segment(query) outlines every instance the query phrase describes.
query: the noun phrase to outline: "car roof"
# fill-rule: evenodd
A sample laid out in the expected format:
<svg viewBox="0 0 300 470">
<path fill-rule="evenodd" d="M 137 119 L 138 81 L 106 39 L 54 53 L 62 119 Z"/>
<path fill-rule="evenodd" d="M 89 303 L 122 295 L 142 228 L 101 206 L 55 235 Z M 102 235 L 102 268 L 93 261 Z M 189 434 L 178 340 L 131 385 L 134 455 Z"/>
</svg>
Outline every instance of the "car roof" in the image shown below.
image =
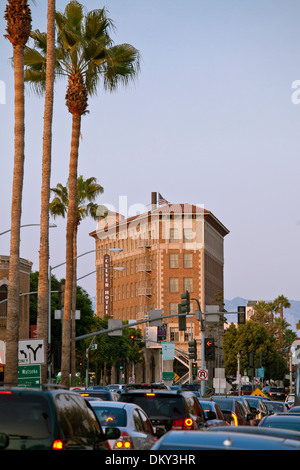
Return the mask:
<svg viewBox="0 0 300 470">
<path fill-rule="evenodd" d="M 263 421 L 266 422 L 271 422 L 269 421 L 278 422 L 283 422 L 281 421 L 290 422 L 293 420 L 293 421 L 300 422 L 300 414 L 298 413 L 293 414 L 292 412 L 281 412 L 273 415 L 267 416 L 265 417 Z"/>
<path fill-rule="evenodd" d="M 238 426 L 230 428 L 230 432 L 243 433 L 259 435 L 267 435 L 277 437 L 283 437 L 289 439 L 294 439 L 300 441 L 300 432 L 288 429 L 282 428 L 275 428 L 259 426 Z M 227 426 L 219 426 L 217 427 L 208 428 L 207 431 L 212 432 L 224 432 L 228 431 Z"/>
<path fill-rule="evenodd" d="M 264 449 L 282 449 L 299 450 L 300 446 L 300 443 L 295 440 L 287 440 L 282 438 L 258 435 L 254 435 L 247 433 L 241 433 L 226 431 L 215 432 L 215 433 L 203 431 L 204 432 L 194 431 L 169 431 L 168 433 L 161 437 L 158 443 L 163 445 L 166 450 L 168 445 L 173 449 L 172 445 L 176 446 L 180 444 L 180 449 L 184 449 L 185 445 L 187 449 L 205 448 L 206 449 L 251 449 L 255 450 Z"/>
<path fill-rule="evenodd" d="M 149 394 L 149 393 L 162 396 L 166 395 L 177 396 L 191 396 L 195 397 L 195 395 L 193 392 L 185 390 L 175 390 L 159 389 L 155 389 L 149 388 L 151 389 L 133 389 L 125 390 L 121 392 L 121 397 L 125 395 L 133 394 L 136 395 L 142 395 Z"/>
</svg>

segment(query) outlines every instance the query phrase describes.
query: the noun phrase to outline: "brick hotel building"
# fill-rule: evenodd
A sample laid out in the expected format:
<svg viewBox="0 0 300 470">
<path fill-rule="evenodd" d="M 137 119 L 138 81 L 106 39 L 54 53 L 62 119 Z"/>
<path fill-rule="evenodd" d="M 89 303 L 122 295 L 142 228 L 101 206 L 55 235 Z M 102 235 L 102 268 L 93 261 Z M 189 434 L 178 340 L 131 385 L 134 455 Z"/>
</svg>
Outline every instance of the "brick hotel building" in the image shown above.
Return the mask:
<svg viewBox="0 0 300 470">
<path fill-rule="evenodd" d="M 97 229 L 90 234 L 95 240 L 96 258 L 97 281 L 96 296 L 96 314 L 102 318 L 104 314 L 104 283 L 103 274 L 104 250 L 111 248 L 120 248 L 124 251 L 117 253 L 110 253 L 111 267 L 123 267 L 124 271 L 110 270 L 110 317 L 116 319 L 139 321 L 146 318 L 149 310 L 162 309 L 164 315 L 178 313 L 178 305 L 181 301 L 181 294 L 188 290 L 192 298 L 199 299 L 202 311 L 220 297 L 224 284 L 224 237 L 230 232 L 210 211 L 192 204 L 167 204 L 158 206 L 156 193 L 152 193 L 151 210 L 133 217 L 127 218 L 115 212 L 109 212 L 104 219 L 99 219 Z M 175 342 L 177 350 L 187 352 L 190 335 L 191 323 L 188 319 L 186 332 L 178 330 L 178 318 L 172 317 L 164 321 L 167 325 L 167 340 Z M 159 358 L 155 358 L 153 350 L 150 360 L 152 371 L 150 377 L 144 376 L 140 380 L 160 380 L 157 370 Z M 198 344 L 198 359 L 200 365 L 200 324 L 192 315 L 192 333 Z M 191 312 L 197 309 L 196 301 L 191 301 Z M 144 333 L 147 324 L 139 326 Z"/>
</svg>

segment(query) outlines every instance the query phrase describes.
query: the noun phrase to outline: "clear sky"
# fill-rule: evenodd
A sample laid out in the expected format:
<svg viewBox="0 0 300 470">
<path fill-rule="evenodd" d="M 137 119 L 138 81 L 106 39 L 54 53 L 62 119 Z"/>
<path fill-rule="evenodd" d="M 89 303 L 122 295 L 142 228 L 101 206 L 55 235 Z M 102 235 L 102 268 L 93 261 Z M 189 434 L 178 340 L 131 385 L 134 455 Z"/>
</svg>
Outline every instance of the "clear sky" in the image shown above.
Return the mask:
<svg viewBox="0 0 300 470">
<path fill-rule="evenodd" d="M 126 196 L 128 208 L 136 204 L 150 204 L 151 191 L 158 191 L 171 202 L 202 204 L 216 216 L 231 232 L 225 239 L 225 298 L 272 299 L 281 294 L 299 301 L 300 259 L 299 245 L 300 229 L 299 199 L 300 149 L 300 105 L 291 84 L 300 79 L 300 2 L 295 0 L 151 0 L 84 0 L 88 10 L 105 6 L 116 27 L 113 39 L 116 44 L 126 42 L 139 49 L 142 57 L 140 74 L 135 84 L 111 94 L 99 89 L 98 96 L 89 99 L 89 114 L 83 117 L 78 173 L 86 177 L 95 176 L 105 189 L 98 202 L 111 204 L 119 211 L 119 198 Z M 1 166 L 0 176 L 1 206 L 1 232 L 10 227 L 11 194 L 13 170 L 13 135 L 14 115 L 13 72 L 9 59 L 12 55 L 11 44 L 5 39 L 4 0 L 1 4 L 0 26 L 1 82 L 0 98 Z M 43 115 L 44 101 L 29 90 L 26 94 L 26 137 L 22 224 L 39 223 L 40 207 Z M 67 182 L 70 145 L 71 117 L 65 106 L 66 81 L 61 80 L 56 83 L 53 131 L 53 159 L 51 185 Z M 21 234 L 21 256 L 34 262 L 32 270 L 38 270 L 39 227 L 23 227 Z M 63 262 L 65 257 L 65 220 L 56 219 L 57 228 L 50 229 L 50 265 L 54 266 Z M 95 221 L 84 221 L 79 229 L 78 254 L 94 249 L 94 240 L 88 235 L 95 227 Z M 34 29 L 46 30 L 46 0 L 38 0 L 31 4 Z M 83 276 L 94 269 L 94 254 L 89 254 L 78 260 L 78 277 Z M 91 296 L 95 295 L 95 274 L 82 279 L 81 284 Z M 9 234 L 0 236 L 0 254 L 9 255 Z M 53 271 L 58 278 L 66 276 L 63 267 Z M 57 10 L 63 10 L 68 1 L 57 0 Z"/>
</svg>

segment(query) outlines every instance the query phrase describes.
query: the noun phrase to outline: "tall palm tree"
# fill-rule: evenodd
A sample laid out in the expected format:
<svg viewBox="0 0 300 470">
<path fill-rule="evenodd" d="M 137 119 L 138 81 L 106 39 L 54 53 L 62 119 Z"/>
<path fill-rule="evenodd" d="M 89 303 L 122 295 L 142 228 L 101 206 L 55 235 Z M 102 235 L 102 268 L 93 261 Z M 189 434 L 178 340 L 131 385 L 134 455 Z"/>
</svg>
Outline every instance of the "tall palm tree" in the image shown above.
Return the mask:
<svg viewBox="0 0 300 470">
<path fill-rule="evenodd" d="M 77 174 L 81 117 L 88 112 L 88 96 L 96 93 L 100 79 L 103 80 L 104 89 L 110 91 L 116 90 L 119 84 L 126 85 L 137 76 L 139 68 L 139 52 L 130 44 L 114 45 L 109 33 L 113 25 L 112 21 L 108 19 L 104 8 L 90 11 L 85 14 L 83 6 L 77 0 L 72 0 L 66 7 L 64 13 L 56 12 L 56 23 L 58 30 L 56 54 L 56 74 L 66 76 L 68 80 L 66 96 L 66 105 L 72 117 L 72 129 L 69 171 L 69 202 L 67 215 L 66 238 L 66 275 L 62 351 L 61 380 L 63 385 L 68 386 L 69 382 L 70 358 L 70 317 L 72 300 L 73 266 L 73 229 L 75 221 L 76 211 Z M 35 49 L 27 49 L 25 59 L 26 67 L 25 78 L 41 90 L 45 77 L 46 61 L 45 54 L 47 39 L 47 34 L 36 31 L 33 36 L 35 40 Z"/>
<path fill-rule="evenodd" d="M 279 295 L 274 301 L 275 306 L 278 307 L 278 310 L 280 314 L 280 319 L 283 320 L 283 309 L 286 308 L 290 308 L 291 306 L 290 302 L 289 302 L 288 298 L 283 295 Z"/>
<path fill-rule="evenodd" d="M 71 385 L 75 386 L 76 363 L 75 348 L 75 342 L 76 330 L 75 325 L 76 297 L 77 285 L 76 281 L 77 275 L 77 236 L 78 228 L 82 220 L 89 216 L 96 220 L 98 217 L 97 209 L 98 205 L 94 202 L 99 195 L 103 193 L 104 189 L 97 181 L 95 177 L 91 177 L 85 180 L 81 174 L 77 180 L 77 190 L 76 213 L 74 228 L 73 243 L 73 259 L 74 265 L 72 300 L 71 331 L 71 345 Z M 59 182 L 55 188 L 51 188 L 51 190 L 55 195 L 49 206 L 51 214 L 56 218 L 58 216 L 65 218 L 67 214 L 69 202 L 68 185 L 64 186 Z"/>
<path fill-rule="evenodd" d="M 24 49 L 29 37 L 31 29 L 31 12 L 27 0 L 8 0 L 5 10 L 5 18 L 7 23 L 6 32 L 6 37 L 11 43 L 13 47 L 14 79 L 14 90 L 15 100 L 14 109 L 15 115 L 14 138 L 14 162 L 12 196 L 10 252 L 7 315 L 6 338 L 6 355 L 5 382 L 17 382 L 18 374 L 18 351 L 19 329 L 19 312 L 20 304 L 19 300 L 20 288 L 19 270 L 20 240 L 20 230 L 22 206 L 22 200 L 24 169 L 24 117 L 25 113 L 24 98 Z"/>
<path fill-rule="evenodd" d="M 39 265 L 38 300 L 37 327 L 37 337 L 44 340 L 44 344 L 48 345 L 48 322 L 49 300 L 49 281 L 48 277 L 49 269 L 49 210 L 50 188 L 52 144 L 53 97 L 54 83 L 55 47 L 55 14 L 56 8 L 55 6 L 56 0 L 48 0 L 47 9 L 47 44 L 46 57 L 47 63 L 45 85 L 44 122 L 43 137 L 42 174 L 41 199 L 40 230 Z M 46 382 L 47 376 L 47 364 L 41 366 L 41 377 L 42 383 Z"/>
</svg>

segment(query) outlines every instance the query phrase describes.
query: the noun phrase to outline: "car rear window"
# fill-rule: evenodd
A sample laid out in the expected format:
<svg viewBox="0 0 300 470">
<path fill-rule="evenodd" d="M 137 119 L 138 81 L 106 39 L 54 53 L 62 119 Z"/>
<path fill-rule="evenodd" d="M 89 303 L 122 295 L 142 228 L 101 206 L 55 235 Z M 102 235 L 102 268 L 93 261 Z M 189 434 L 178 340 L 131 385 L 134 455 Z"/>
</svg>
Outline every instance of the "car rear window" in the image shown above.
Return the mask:
<svg viewBox="0 0 300 470">
<path fill-rule="evenodd" d="M 97 405 L 92 407 L 99 421 L 102 426 L 108 426 L 112 427 L 117 426 L 123 427 L 127 426 L 127 414 L 125 410 L 121 408 L 117 408 L 102 406 Z"/>
<path fill-rule="evenodd" d="M 130 403 L 134 403 L 138 405 L 143 408 L 146 413 L 150 418 L 154 416 L 157 417 L 167 416 L 168 417 L 172 416 L 175 419 L 181 416 L 185 413 L 184 404 L 184 400 L 182 396 L 159 395 L 155 393 L 146 393 L 144 394 L 127 394 L 122 396 L 121 400 Z"/>
<path fill-rule="evenodd" d="M 216 401 L 217 403 L 220 407 L 222 411 L 226 411 L 231 412 L 232 408 L 232 400 L 224 399 L 224 400 L 217 398 Z"/>
<path fill-rule="evenodd" d="M 3 432 L 7 434 L 11 437 L 22 438 L 20 437 L 36 439 L 48 438 L 51 431 L 51 422 L 50 409 L 47 400 L 41 396 L 19 395 L 14 393 L 8 394 L 0 393 L 0 432 Z"/>
</svg>

